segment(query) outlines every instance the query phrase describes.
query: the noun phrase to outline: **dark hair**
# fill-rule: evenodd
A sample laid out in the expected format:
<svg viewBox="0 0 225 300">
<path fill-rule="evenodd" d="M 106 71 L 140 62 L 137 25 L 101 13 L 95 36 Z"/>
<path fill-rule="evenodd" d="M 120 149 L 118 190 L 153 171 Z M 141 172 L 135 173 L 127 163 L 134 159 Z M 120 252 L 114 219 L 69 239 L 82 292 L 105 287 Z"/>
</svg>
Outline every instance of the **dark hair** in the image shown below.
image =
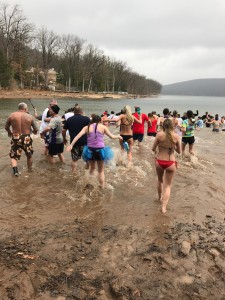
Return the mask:
<svg viewBox="0 0 225 300">
<path fill-rule="evenodd" d="M 98 115 L 94 115 L 91 120 L 91 121 L 88 125 L 88 130 L 87 130 L 89 134 L 89 129 L 90 125 L 96 123 L 95 132 L 95 136 L 96 134 L 98 124 L 101 122 L 101 117 Z"/>
<path fill-rule="evenodd" d="M 177 117 L 178 113 L 177 110 L 174 110 L 173 113 L 173 117 Z"/>
<path fill-rule="evenodd" d="M 58 113 L 60 109 L 58 106 L 59 105 L 53 105 L 52 104 L 51 109 L 55 114 L 59 114 Z"/>
<path fill-rule="evenodd" d="M 219 117 L 217 113 L 215 116 L 215 120 L 218 121 L 219 119 Z"/>
<path fill-rule="evenodd" d="M 189 111 L 188 109 L 187 114 L 188 119 L 193 118 L 193 113 L 190 109 Z"/>
<path fill-rule="evenodd" d="M 169 113 L 169 109 L 168 108 L 164 108 L 163 110 L 163 114 L 166 115 L 170 114 Z"/>
</svg>

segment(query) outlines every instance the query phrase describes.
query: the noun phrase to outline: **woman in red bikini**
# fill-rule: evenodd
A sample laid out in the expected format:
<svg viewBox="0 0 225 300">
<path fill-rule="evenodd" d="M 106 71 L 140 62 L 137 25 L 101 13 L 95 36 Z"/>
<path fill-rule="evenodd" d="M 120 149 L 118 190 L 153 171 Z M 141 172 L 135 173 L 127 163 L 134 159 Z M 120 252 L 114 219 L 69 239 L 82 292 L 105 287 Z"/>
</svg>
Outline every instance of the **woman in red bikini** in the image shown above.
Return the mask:
<svg viewBox="0 0 225 300">
<path fill-rule="evenodd" d="M 165 119 L 162 125 L 163 131 L 157 133 L 152 149 L 156 153 L 157 148 L 158 149 L 156 157 L 156 170 L 158 178 L 158 191 L 159 199 L 162 203 L 162 212 L 165 213 L 170 196 L 171 188 L 172 181 L 176 171 L 177 163 L 175 160 L 175 156 L 174 151 L 181 154 L 181 146 L 180 137 L 174 132 L 174 128 L 171 119 Z"/>
</svg>

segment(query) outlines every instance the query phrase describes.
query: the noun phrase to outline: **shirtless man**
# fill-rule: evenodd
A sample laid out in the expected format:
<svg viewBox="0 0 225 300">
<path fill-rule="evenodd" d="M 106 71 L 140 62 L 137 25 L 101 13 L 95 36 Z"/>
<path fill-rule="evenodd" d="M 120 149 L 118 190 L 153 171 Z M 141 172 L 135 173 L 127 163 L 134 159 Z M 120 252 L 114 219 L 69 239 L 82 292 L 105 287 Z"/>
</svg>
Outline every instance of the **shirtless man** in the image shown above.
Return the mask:
<svg viewBox="0 0 225 300">
<path fill-rule="evenodd" d="M 27 103 L 20 103 L 18 106 L 18 111 L 11 114 L 8 118 L 5 125 L 5 129 L 8 133 L 8 136 L 12 138 L 11 143 L 11 149 L 9 155 L 11 159 L 11 163 L 14 175 L 19 176 L 17 165 L 17 161 L 20 160 L 21 155 L 23 150 L 27 157 L 27 164 L 28 168 L 32 167 L 33 160 L 32 156 L 33 154 L 32 139 L 30 136 L 32 129 L 32 133 L 37 134 L 38 129 L 35 121 L 34 120 L 33 116 L 27 113 Z"/>
</svg>

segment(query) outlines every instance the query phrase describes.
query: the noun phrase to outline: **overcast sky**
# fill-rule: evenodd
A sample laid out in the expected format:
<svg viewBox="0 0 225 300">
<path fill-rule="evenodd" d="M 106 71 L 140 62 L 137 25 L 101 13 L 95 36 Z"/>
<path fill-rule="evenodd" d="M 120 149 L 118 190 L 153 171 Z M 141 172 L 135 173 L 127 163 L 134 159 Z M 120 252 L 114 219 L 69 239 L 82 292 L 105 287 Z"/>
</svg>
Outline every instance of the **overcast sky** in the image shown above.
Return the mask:
<svg viewBox="0 0 225 300">
<path fill-rule="evenodd" d="M 74 34 L 104 51 L 105 54 L 127 63 L 127 65 L 140 74 L 165 84 L 200 78 L 224 78 L 225 66 L 225 0 L 4 0 L 0 3 L 19 4 L 26 18 L 38 27 L 45 26 L 49 29 L 59 34 L 68 33 Z"/>
</svg>

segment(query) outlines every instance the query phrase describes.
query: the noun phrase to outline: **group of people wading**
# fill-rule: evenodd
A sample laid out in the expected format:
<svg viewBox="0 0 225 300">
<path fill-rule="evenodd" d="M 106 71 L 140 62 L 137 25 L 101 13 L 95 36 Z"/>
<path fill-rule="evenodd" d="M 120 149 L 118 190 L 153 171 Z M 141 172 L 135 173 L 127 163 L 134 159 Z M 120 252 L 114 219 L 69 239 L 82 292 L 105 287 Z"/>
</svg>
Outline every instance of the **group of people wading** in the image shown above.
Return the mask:
<svg viewBox="0 0 225 300">
<path fill-rule="evenodd" d="M 190 154 L 194 154 L 193 147 L 195 141 L 194 132 L 196 125 L 195 116 L 191 110 L 186 112 L 186 117 L 180 120 L 176 111 L 170 113 L 169 109 L 165 108 L 162 116 L 156 115 L 156 112 L 152 112 L 147 115 L 141 112 L 140 107 L 135 107 L 135 111 L 133 114 L 130 106 L 126 105 L 119 114 L 110 116 L 104 113 L 104 121 L 101 116 L 94 114 L 90 117 L 84 115 L 82 108 L 77 103 L 73 110 L 64 115 L 63 119 L 59 115 L 60 109 L 56 100 L 52 100 L 39 119 L 41 118 L 40 135 L 45 144 L 44 154 L 46 154 L 51 164 L 54 164 L 57 156 L 61 162 L 64 163 L 64 146 L 68 143 L 67 139 L 69 135 L 70 143 L 67 147 L 67 151 L 70 151 L 72 160 L 71 165 L 72 172 L 76 172 L 77 165 L 77 161 L 82 157 L 85 162 L 90 174 L 93 175 L 97 167 L 100 188 L 105 186 L 104 164 L 113 158 L 113 150 L 109 147 L 105 146 L 104 137 L 105 135 L 112 139 L 118 139 L 120 144 L 121 150 L 127 152 L 128 165 L 132 164 L 132 150 L 135 140 L 141 147 L 143 140 L 145 128 L 145 123 L 147 123 L 147 135 L 154 138 L 152 150 L 155 154 L 155 163 L 158 180 L 158 195 L 162 205 L 162 212 L 166 213 L 167 205 L 170 197 L 171 185 L 176 171 L 177 165 L 175 158 L 175 152 L 180 153 L 185 151 L 186 145 L 189 145 L 189 150 Z M 10 157 L 14 176 L 19 176 L 17 163 L 20 158 L 23 150 L 26 155 L 28 168 L 32 168 L 33 142 L 31 134 L 38 134 L 38 128 L 34 117 L 28 113 L 28 108 L 26 103 L 20 103 L 18 106 L 18 111 L 12 113 L 8 118 L 6 122 L 5 128 L 11 138 L 11 142 Z M 108 126 L 110 124 L 117 125 L 120 129 L 120 135 L 115 135 L 111 133 Z M 38 118 L 36 110 L 35 111 L 35 117 Z"/>
</svg>

